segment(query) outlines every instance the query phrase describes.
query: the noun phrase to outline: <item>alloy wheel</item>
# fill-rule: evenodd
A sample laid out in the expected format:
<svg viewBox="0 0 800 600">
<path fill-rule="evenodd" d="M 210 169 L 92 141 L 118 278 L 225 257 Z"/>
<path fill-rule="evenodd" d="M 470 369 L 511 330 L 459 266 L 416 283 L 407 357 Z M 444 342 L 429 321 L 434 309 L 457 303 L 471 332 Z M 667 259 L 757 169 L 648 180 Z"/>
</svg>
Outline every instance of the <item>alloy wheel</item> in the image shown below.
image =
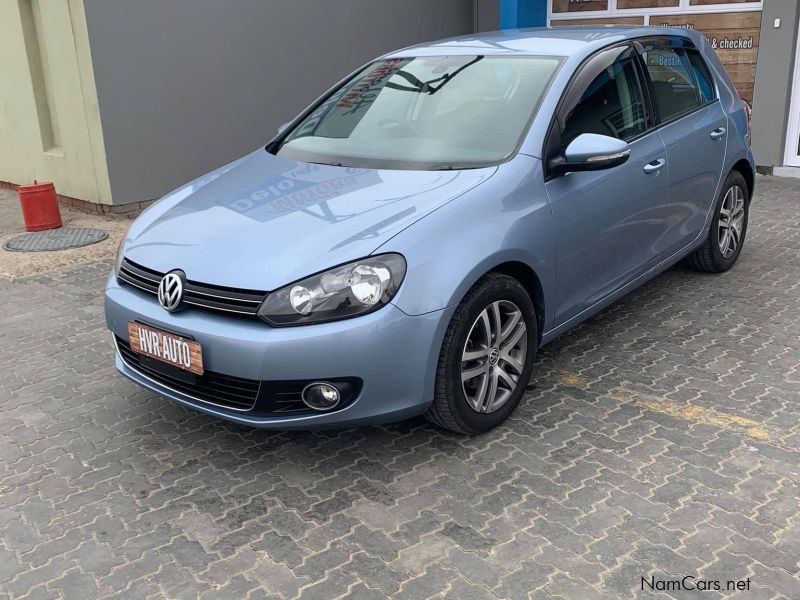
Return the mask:
<svg viewBox="0 0 800 600">
<path fill-rule="evenodd" d="M 493 413 L 504 405 L 512 395 L 517 386 L 524 367 L 527 351 L 527 328 L 520 308 L 511 301 L 502 300 L 493 302 L 481 312 L 471 327 L 462 355 L 461 368 L 462 389 L 470 406 L 479 413 Z"/>
<path fill-rule="evenodd" d="M 718 242 L 723 258 L 730 258 L 740 245 L 745 215 L 745 197 L 742 188 L 734 184 L 725 195 L 720 210 L 718 222 Z"/>
</svg>

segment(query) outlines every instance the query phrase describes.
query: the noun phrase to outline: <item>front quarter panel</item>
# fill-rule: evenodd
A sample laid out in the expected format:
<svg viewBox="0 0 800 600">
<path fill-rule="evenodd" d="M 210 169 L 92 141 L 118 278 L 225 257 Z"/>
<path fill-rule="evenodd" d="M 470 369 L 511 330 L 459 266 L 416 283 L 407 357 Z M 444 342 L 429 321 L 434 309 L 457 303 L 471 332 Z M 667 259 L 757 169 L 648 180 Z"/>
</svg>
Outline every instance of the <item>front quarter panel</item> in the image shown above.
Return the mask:
<svg viewBox="0 0 800 600">
<path fill-rule="evenodd" d="M 550 328 L 548 290 L 553 289 L 554 247 L 552 216 L 543 185 L 541 160 L 520 154 L 511 161 L 500 166 L 494 177 L 419 221 L 384 244 L 375 252 L 399 252 L 405 256 L 408 264 L 406 277 L 392 303 L 408 315 L 418 315 L 456 305 L 481 276 L 505 262 L 520 262 L 529 266 L 538 277 L 544 292 L 545 314 L 544 329 Z"/>
</svg>

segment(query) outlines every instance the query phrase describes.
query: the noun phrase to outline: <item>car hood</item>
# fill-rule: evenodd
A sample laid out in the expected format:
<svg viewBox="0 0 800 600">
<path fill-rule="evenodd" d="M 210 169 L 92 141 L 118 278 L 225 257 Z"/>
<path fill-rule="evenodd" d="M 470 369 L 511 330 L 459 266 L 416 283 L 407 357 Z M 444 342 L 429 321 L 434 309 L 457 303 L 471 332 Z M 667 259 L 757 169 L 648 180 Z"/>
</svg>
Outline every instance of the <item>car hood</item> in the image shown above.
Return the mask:
<svg viewBox="0 0 800 600">
<path fill-rule="evenodd" d="M 136 220 L 126 237 L 124 255 L 128 260 L 161 272 L 182 268 L 189 280 L 216 285 L 269 291 L 322 270 L 368 255 L 404 228 L 491 177 L 497 168 L 443 171 L 376 170 L 313 164 L 281 159 L 261 149 L 177 189 L 149 208 Z"/>
</svg>

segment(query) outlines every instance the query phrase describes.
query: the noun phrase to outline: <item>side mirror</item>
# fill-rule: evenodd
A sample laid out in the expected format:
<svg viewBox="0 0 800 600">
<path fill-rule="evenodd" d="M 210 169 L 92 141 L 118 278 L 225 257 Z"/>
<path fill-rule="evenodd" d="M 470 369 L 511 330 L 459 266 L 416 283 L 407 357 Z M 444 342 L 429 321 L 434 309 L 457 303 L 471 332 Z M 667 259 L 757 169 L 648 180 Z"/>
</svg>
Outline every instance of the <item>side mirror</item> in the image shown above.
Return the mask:
<svg viewBox="0 0 800 600">
<path fill-rule="evenodd" d="M 291 124 L 291 120 L 287 122 L 283 123 L 277 127 L 277 134 L 279 135 L 285 131 L 289 126 Z"/>
<path fill-rule="evenodd" d="M 624 164 L 629 159 L 631 151 L 628 144 L 624 141 L 613 137 L 589 133 L 578 135 L 567 147 L 563 156 L 551 162 L 551 168 L 556 175 L 561 175 L 571 172 L 605 170 Z"/>
</svg>

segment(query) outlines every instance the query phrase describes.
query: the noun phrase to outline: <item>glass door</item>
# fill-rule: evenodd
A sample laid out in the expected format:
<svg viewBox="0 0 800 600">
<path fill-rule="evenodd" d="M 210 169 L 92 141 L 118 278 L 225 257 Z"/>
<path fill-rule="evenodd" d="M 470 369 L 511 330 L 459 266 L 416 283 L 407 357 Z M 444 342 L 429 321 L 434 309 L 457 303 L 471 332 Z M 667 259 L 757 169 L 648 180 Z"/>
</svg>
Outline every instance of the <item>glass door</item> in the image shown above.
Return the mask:
<svg viewBox="0 0 800 600">
<path fill-rule="evenodd" d="M 785 157 L 785 164 L 788 166 L 800 167 L 800 41 L 799 39 L 795 50 L 796 51 L 794 73 L 792 81 L 792 97 L 790 107 L 787 133 Z"/>
</svg>

